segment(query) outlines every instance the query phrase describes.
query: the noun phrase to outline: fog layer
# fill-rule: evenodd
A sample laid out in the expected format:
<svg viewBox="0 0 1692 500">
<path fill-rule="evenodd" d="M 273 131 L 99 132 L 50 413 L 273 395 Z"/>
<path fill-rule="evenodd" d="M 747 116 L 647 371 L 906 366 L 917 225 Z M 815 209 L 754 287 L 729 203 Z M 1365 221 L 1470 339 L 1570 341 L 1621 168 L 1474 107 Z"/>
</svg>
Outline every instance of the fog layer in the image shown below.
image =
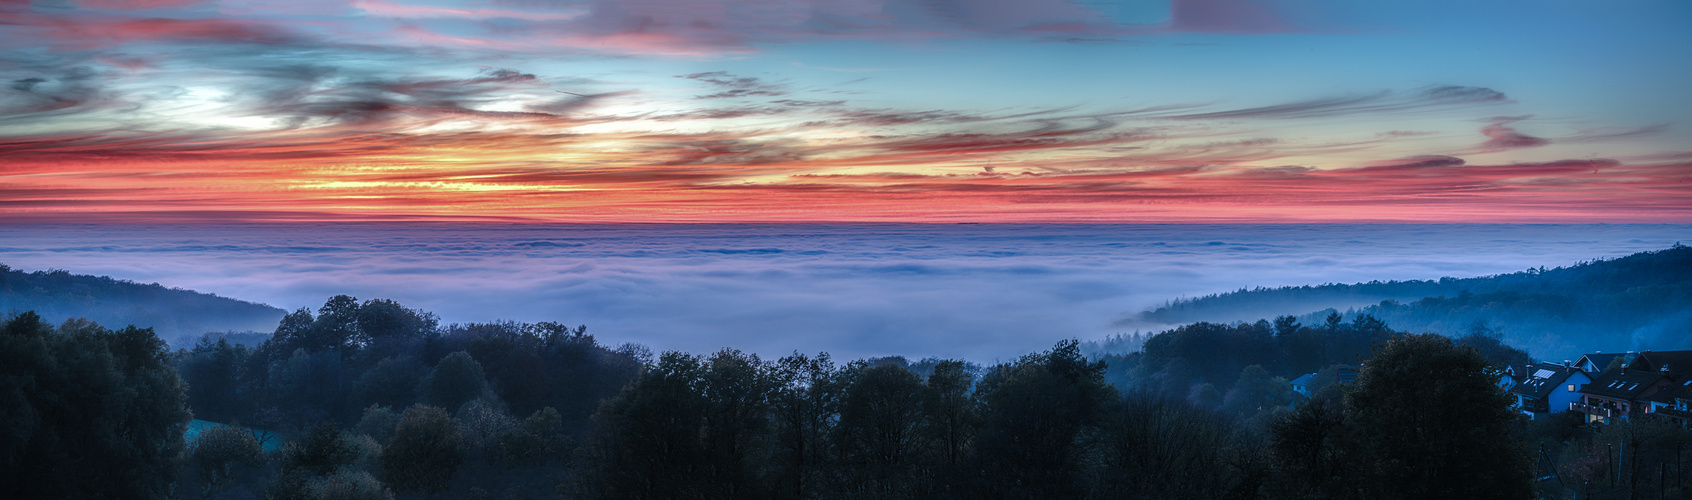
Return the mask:
<svg viewBox="0 0 1692 500">
<path fill-rule="evenodd" d="M 338 224 L 133 226 L 19 225 L 0 227 L 0 262 L 25 271 L 54 268 L 208 292 L 292 309 L 318 306 L 332 294 L 391 299 L 439 314 L 444 322 L 553 321 L 586 325 L 605 342 L 640 342 L 659 350 L 711 351 L 730 346 L 767 355 L 824 351 L 849 359 L 873 355 L 941 356 L 990 361 L 1041 350 L 1062 338 L 1090 339 L 1166 325 L 1133 323 L 1131 315 L 1174 298 L 1253 287 L 1487 275 L 1661 249 L 1692 238 L 1692 225 L 1026 225 L 806 224 L 766 225 L 535 225 L 342 223 Z"/>
</svg>

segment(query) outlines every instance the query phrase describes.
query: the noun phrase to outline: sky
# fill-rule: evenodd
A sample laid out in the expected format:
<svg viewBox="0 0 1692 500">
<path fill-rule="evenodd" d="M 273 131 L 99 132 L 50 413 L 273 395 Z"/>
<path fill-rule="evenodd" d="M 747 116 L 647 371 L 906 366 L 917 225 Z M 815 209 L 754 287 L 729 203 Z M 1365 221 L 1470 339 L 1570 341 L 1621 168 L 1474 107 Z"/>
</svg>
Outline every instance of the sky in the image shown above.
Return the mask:
<svg viewBox="0 0 1692 500">
<path fill-rule="evenodd" d="M 290 0 L 0 0 L 0 223 L 204 223 L 366 221 L 619 222 L 1335 222 L 1692 223 L 1692 31 L 1692 4 L 1681 0 L 1356 2 L 1335 0 L 1064 1 L 1060 0 Z"/>
<path fill-rule="evenodd" d="M 962 358 L 985 364 L 1044 350 L 1063 339 L 1101 340 L 1113 334 L 1155 333 L 1171 326 L 1146 323 L 1135 314 L 1175 299 L 1256 287 L 1480 276 L 1618 257 L 1692 241 L 1692 225 L 1304 224 L 625 224 L 344 223 L 153 225 L 0 225 L 0 263 L 26 271 L 61 269 L 208 292 L 292 309 L 321 307 L 331 295 L 389 299 L 439 315 L 444 323 L 539 320 L 586 326 L 603 344 L 640 343 L 653 349 L 705 353 L 733 347 L 771 359 L 792 353 L 827 351 L 839 359 L 885 356 Z M 1611 352 L 1654 348 L 1617 339 L 1617 344 L 1588 347 Z M 1520 344 L 1548 360 L 1579 354 Z M 1540 335 L 1499 324 L 1512 341 Z"/>
</svg>

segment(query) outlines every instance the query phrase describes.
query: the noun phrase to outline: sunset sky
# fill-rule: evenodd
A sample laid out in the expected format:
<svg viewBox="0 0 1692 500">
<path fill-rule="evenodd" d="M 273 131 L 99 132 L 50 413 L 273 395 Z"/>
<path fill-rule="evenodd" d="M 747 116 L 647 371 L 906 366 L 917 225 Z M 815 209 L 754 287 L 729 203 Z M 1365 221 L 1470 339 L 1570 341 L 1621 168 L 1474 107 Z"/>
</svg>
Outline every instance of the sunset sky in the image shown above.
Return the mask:
<svg viewBox="0 0 1692 500">
<path fill-rule="evenodd" d="M 1692 222 L 1692 4 L 1683 0 L 1362 2 L 1331 0 L 1062 1 L 1058 0 L 431 0 L 0 0 L 0 221 L 314 221 L 337 220 L 1186 222 L 1403 221 L 1484 222 Z"/>
</svg>

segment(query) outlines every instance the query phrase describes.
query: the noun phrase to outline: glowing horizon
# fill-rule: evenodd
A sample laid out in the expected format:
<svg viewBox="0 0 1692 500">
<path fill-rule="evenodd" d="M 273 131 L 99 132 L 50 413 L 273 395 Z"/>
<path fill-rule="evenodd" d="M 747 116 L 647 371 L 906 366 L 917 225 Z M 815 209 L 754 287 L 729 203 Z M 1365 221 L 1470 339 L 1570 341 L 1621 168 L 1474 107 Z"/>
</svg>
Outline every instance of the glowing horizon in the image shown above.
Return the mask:
<svg viewBox="0 0 1692 500">
<path fill-rule="evenodd" d="M 1509 2 L 1353 8 L 1338 2 L 1207 0 L 1086 4 L 1065 1 L 921 3 L 901 0 L 826 2 L 659 1 L 317 0 L 284 4 L 243 0 L 0 0 L 0 79 L 0 222 L 471 220 L 566 222 L 1692 222 L 1692 103 L 1679 95 L 1692 81 L 1692 34 L 1678 26 L 1692 17 L 1692 5 L 1663 1 L 1614 6 L 1544 4 L 1528 13 Z"/>
</svg>

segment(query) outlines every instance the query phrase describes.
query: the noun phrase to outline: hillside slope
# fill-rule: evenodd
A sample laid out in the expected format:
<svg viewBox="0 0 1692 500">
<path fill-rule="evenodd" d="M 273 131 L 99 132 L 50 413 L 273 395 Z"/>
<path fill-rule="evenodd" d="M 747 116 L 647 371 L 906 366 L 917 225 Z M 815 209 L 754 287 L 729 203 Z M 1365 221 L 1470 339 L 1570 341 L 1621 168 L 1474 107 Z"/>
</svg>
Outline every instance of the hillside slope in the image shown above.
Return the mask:
<svg viewBox="0 0 1692 500">
<path fill-rule="evenodd" d="M 154 328 L 158 336 L 180 346 L 178 338 L 197 336 L 208 332 L 249 331 L 269 332 L 275 328 L 286 311 L 271 306 L 153 284 L 143 284 L 111 278 L 72 274 L 63 270 L 24 272 L 0 263 L 0 314 L 34 310 L 47 321 L 56 323 L 72 317 L 83 317 L 114 328 L 130 325 Z"/>
<path fill-rule="evenodd" d="M 1136 315 L 1138 321 L 1174 324 L 1207 321 L 1215 322 L 1254 321 L 1269 316 L 1262 311 L 1315 311 L 1326 308 L 1346 311 L 1347 316 L 1366 313 L 1386 321 L 1396 329 L 1458 335 L 1480 322 L 1502 331 L 1510 343 L 1525 346 L 1536 358 L 1555 359 L 1597 350 L 1660 349 L 1692 349 L 1692 247 L 1678 245 L 1668 249 L 1550 269 L 1543 268 L 1493 276 L 1253 289 L 1182 300 Z"/>
</svg>

